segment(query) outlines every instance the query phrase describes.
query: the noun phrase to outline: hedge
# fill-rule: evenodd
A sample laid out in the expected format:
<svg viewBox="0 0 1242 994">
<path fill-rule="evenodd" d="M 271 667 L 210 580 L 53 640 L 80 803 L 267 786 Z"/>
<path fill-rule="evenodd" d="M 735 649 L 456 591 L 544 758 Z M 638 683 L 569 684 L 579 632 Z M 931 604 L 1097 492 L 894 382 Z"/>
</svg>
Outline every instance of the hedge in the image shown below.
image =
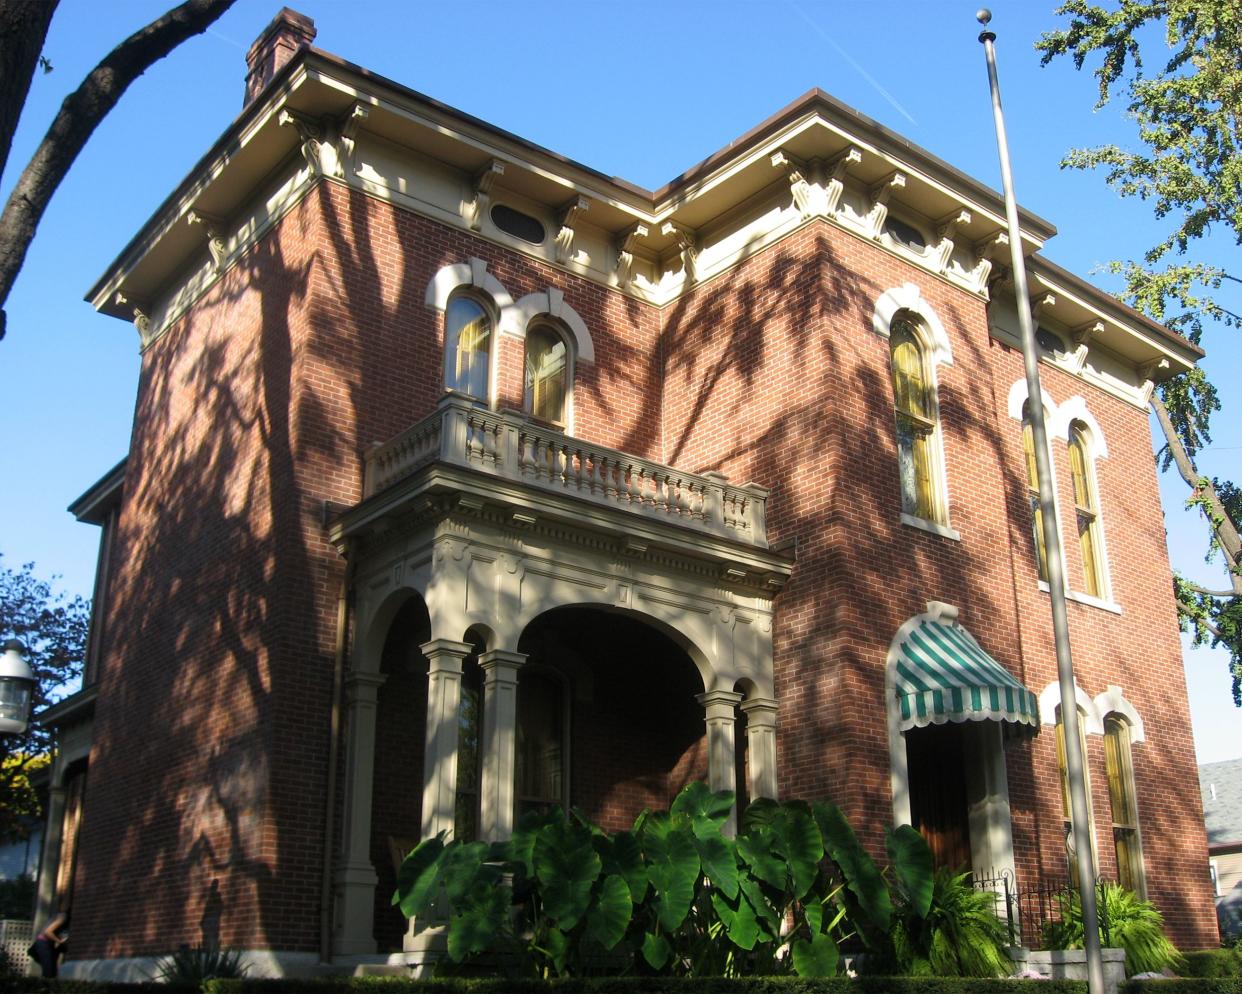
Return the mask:
<svg viewBox="0 0 1242 994">
<path fill-rule="evenodd" d="M 1087 994 L 1085 982 L 935 978 L 884 978 L 880 977 L 811 979 L 791 977 L 719 978 L 572 978 L 552 981 L 454 978 L 417 980 L 403 978 L 342 976 L 308 979 L 291 978 L 210 980 L 204 985 L 208 994 L 415 994 Z M 37 977 L 5 978 L 3 989 L 18 994 L 173 994 L 195 990 L 151 983 L 130 983 L 66 979 L 49 981 Z M 1180 992 L 1169 990 L 1167 994 L 1242 994 L 1242 989 L 1202 987 Z"/>
<path fill-rule="evenodd" d="M 1242 954 L 1237 947 L 1231 949 L 1223 948 L 1184 953 L 1183 956 L 1186 964 L 1182 972 L 1184 976 L 1191 978 L 1207 978 L 1236 977 L 1242 974 Z"/>
<path fill-rule="evenodd" d="M 1128 980 L 1121 987 L 1121 994 L 1242 994 L 1242 977 L 1232 977 L 1198 978 L 1182 978 L 1147 980 Z"/>
</svg>

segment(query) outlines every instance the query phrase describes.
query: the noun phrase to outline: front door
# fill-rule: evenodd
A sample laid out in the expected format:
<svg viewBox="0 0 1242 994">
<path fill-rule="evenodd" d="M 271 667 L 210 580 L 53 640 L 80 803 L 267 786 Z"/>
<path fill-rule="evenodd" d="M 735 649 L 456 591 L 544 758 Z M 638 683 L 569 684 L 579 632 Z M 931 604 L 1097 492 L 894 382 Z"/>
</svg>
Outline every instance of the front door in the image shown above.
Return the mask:
<svg viewBox="0 0 1242 994">
<path fill-rule="evenodd" d="M 972 866 L 968 807 L 964 755 L 964 725 L 950 723 L 912 729 L 905 733 L 906 738 L 912 825 L 928 840 L 936 866 L 956 871 L 969 871 Z"/>
</svg>

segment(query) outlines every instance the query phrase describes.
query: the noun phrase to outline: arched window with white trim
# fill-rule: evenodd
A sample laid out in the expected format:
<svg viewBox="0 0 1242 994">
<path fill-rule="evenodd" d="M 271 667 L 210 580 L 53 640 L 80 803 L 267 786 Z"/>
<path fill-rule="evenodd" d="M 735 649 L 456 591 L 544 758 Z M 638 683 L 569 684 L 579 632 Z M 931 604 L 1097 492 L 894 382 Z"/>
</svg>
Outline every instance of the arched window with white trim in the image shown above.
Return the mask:
<svg viewBox="0 0 1242 994">
<path fill-rule="evenodd" d="M 1058 769 L 1062 804 L 1064 833 L 1069 875 L 1072 885 L 1078 886 L 1078 864 L 1073 847 L 1072 812 L 1066 737 L 1061 705 L 1056 707 L 1056 737 Z M 1083 777 L 1088 806 L 1088 834 L 1091 841 L 1092 857 L 1094 862 L 1097 849 L 1094 814 L 1091 807 L 1091 794 L 1085 733 L 1087 724 L 1087 714 L 1079 708 L 1078 730 L 1080 754 L 1083 758 Z"/>
<path fill-rule="evenodd" d="M 891 365 L 896 419 L 899 474 L 903 513 L 919 519 L 946 525 L 945 505 L 939 462 L 939 421 L 934 382 L 918 324 L 913 315 L 903 311 L 894 316 L 889 333 Z"/>
<path fill-rule="evenodd" d="M 1091 457 L 1089 432 L 1085 424 L 1076 420 L 1069 426 L 1068 447 L 1075 506 L 1075 514 L 1078 545 L 1082 563 L 1084 592 L 1093 598 L 1106 599 L 1108 595 L 1104 565 L 1099 505 Z"/>
<path fill-rule="evenodd" d="M 445 387 L 484 400 L 488 399 L 494 322 L 487 308 L 472 295 L 461 293 L 451 297 L 445 312 Z"/>
<path fill-rule="evenodd" d="M 1142 848 L 1138 819 L 1131 750 L 1131 730 L 1129 722 L 1118 713 L 1111 713 L 1104 720 L 1104 743 L 1114 845 L 1117 864 L 1118 883 L 1126 889 L 1145 897 L 1145 879 Z"/>
<path fill-rule="evenodd" d="M 1041 581 L 1048 582 L 1048 573 L 1045 534 L 1036 458 L 1034 436 L 1030 415 L 1029 400 L 1023 408 L 1022 438 L 1027 478 L 1028 504 L 1031 516 L 1032 536 L 1037 564 L 1038 574 Z"/>
<path fill-rule="evenodd" d="M 567 424 L 573 372 L 573 352 L 567 336 L 551 323 L 546 321 L 535 321 L 526 331 L 525 349 L 524 405 L 527 412 L 543 421 L 562 426 Z"/>
</svg>

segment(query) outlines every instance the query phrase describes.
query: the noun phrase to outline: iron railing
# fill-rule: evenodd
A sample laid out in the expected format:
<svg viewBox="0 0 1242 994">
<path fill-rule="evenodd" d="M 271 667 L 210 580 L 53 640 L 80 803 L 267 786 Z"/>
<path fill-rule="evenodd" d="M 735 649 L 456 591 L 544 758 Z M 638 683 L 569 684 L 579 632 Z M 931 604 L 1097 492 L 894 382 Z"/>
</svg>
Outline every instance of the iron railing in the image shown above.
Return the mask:
<svg viewBox="0 0 1242 994">
<path fill-rule="evenodd" d="M 995 908 L 998 918 L 1007 925 L 1011 945 L 1023 945 L 1029 948 L 1043 948 L 1050 928 L 1080 914 L 1076 909 L 1079 905 L 1078 888 L 1067 878 L 1043 878 L 1034 883 L 1019 886 L 1012 869 L 980 871 L 972 875 L 972 884 L 978 889 L 992 892 L 995 896 Z M 1101 941 L 1104 946 L 1110 945 L 1110 926 L 1102 889 L 1109 881 L 1099 880 L 1097 884 L 1097 902 Z"/>
</svg>

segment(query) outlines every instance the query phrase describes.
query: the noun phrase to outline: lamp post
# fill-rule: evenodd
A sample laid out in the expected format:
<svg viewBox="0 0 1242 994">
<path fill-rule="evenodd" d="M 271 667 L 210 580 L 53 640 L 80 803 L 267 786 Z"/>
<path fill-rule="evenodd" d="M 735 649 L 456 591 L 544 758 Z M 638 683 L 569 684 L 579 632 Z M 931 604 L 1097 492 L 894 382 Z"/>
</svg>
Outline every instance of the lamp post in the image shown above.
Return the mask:
<svg viewBox="0 0 1242 994">
<path fill-rule="evenodd" d="M 1055 501 L 1038 367 L 1038 356 L 1020 231 L 995 59 L 995 33 L 987 29 L 992 13 L 985 8 L 978 11 L 977 19 L 984 28 L 978 39 L 984 45 L 1005 199 L 1014 285 L 1028 395 L 1028 408 L 1037 472 L 1053 626 L 1059 682 L 1071 811 L 1071 828 L 1077 866 L 1090 994 L 1103 994 L 1104 982 L 1097 914 L 1096 878 L 1090 837 L 1084 772 L 1085 758 L 1082 753 L 1066 607 L 1063 552 Z"/>
<path fill-rule="evenodd" d="M 34 674 L 25 658 L 26 648 L 19 640 L 8 640 L 0 657 L 0 735 L 12 734 L 19 735 L 25 732 L 29 723 L 35 678 Z"/>
</svg>

